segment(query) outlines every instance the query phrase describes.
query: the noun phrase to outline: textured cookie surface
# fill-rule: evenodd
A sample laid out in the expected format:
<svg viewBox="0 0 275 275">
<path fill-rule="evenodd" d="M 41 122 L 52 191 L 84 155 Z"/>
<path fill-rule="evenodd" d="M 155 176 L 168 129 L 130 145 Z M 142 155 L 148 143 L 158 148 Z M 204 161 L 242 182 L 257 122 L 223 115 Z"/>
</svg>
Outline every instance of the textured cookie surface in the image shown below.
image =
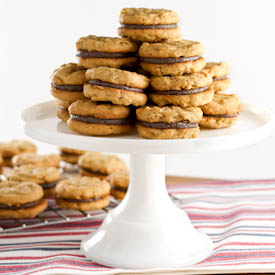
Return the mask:
<svg viewBox="0 0 275 275">
<path fill-rule="evenodd" d="M 222 77 L 227 75 L 229 71 L 229 67 L 227 63 L 225 62 L 208 62 L 204 68 L 202 69 L 207 72 L 214 78 Z"/>
<path fill-rule="evenodd" d="M 4 158 L 7 157 L 13 157 L 14 155 L 26 152 L 35 153 L 37 149 L 35 145 L 29 141 L 25 140 L 17 140 L 15 139 L 9 142 L 0 142 L 0 153 Z"/>
<path fill-rule="evenodd" d="M 227 128 L 232 126 L 233 125 L 234 125 L 238 118 L 236 115 L 236 117 L 224 118 L 211 117 L 203 116 L 203 117 L 199 123 L 201 127 L 214 129 Z"/>
<path fill-rule="evenodd" d="M 126 170 L 121 170 L 123 171 L 118 171 L 111 174 L 107 177 L 107 179 L 111 184 L 115 186 L 124 188 L 128 188 L 129 184 L 129 172 Z"/>
</svg>

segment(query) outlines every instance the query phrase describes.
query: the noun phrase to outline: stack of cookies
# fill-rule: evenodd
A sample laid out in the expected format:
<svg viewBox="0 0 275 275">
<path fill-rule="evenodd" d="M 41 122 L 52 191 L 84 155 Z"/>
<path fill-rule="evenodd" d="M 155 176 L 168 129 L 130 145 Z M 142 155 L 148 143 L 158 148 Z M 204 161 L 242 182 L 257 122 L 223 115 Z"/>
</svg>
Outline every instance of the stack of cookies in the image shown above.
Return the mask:
<svg viewBox="0 0 275 275">
<path fill-rule="evenodd" d="M 179 17 L 175 11 L 163 9 L 127 8 L 121 10 L 118 34 L 122 37 L 102 37 L 91 35 L 79 39 L 76 44 L 78 64 L 72 63 L 63 65 L 53 73 L 51 93 L 58 99 L 57 116 L 65 121 L 71 130 L 85 135 L 100 136 L 128 133 L 136 124 L 138 133 L 141 137 L 153 139 L 174 139 L 193 138 L 197 137 L 200 131 L 199 125 L 209 128 L 216 128 L 229 127 L 234 123 L 241 108 L 240 102 L 236 100 L 236 96 L 232 94 L 233 109 L 213 114 L 202 107 L 213 102 L 223 107 L 222 93 L 217 100 L 215 93 L 226 90 L 230 84 L 230 80 L 227 76 L 228 72 L 228 65 L 224 62 L 217 63 L 213 62 L 206 63 L 203 57 L 204 49 L 202 43 L 183 39 L 178 25 Z M 226 95 L 227 105 L 230 95 Z M 211 119 L 211 123 L 205 122 Z M 226 123 L 220 121 L 226 119 Z"/>
</svg>

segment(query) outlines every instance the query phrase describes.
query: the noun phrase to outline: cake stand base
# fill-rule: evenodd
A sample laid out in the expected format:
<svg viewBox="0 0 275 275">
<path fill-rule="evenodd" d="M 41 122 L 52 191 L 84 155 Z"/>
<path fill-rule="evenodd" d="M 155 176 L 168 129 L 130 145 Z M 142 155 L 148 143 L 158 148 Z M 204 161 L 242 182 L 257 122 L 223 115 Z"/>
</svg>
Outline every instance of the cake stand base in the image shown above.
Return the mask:
<svg viewBox="0 0 275 275">
<path fill-rule="evenodd" d="M 185 212 L 177 207 L 170 199 L 167 192 L 165 181 L 165 156 L 154 154 L 132 154 L 131 158 L 130 183 L 128 191 L 124 199 L 119 206 L 109 213 L 98 230 L 87 237 L 82 241 L 81 248 L 86 257 L 100 264 L 113 267 L 129 269 L 162 268 L 167 268 L 180 267 L 193 264 L 203 260 L 211 254 L 213 250 L 212 242 L 205 234 L 198 231 L 194 228 Z"/>
</svg>

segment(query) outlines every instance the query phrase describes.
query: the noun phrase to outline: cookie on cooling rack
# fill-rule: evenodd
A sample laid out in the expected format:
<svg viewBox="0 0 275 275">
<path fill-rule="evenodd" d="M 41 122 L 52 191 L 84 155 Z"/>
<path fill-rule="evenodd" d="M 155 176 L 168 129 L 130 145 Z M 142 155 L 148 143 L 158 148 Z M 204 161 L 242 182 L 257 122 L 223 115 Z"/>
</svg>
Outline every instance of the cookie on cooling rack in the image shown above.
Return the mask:
<svg viewBox="0 0 275 275">
<path fill-rule="evenodd" d="M 101 209 L 109 205 L 110 198 L 110 185 L 107 181 L 96 178 L 86 177 L 74 177 L 69 179 L 61 181 L 57 184 L 56 189 L 56 199 L 57 203 L 61 208 L 68 209 L 73 209 L 86 211 L 93 210 Z"/>
<path fill-rule="evenodd" d="M 25 140 L 19 140 L 15 139 L 8 142 L 0 142 L 0 154 L 2 155 L 3 159 L 3 166 L 13 167 L 12 160 L 12 159 L 15 155 L 27 152 L 30 153 L 35 153 L 37 149 L 35 145 L 29 141 Z"/>
<path fill-rule="evenodd" d="M 80 38 L 76 43 L 77 53 L 79 64 L 87 68 L 92 68 L 102 66 L 118 68 L 123 67 L 127 67 L 132 66 L 138 62 L 138 58 L 136 55 L 138 49 L 138 45 L 134 42 L 126 38 L 110 37 L 106 37 L 91 35 L 84 37 Z"/>
<path fill-rule="evenodd" d="M 25 165 L 31 165 L 45 167 L 59 167 L 59 164 L 61 159 L 59 155 L 55 154 L 51 154 L 43 155 L 32 153 L 24 153 L 17 155 L 12 158 L 12 163 L 14 167 Z"/>
<path fill-rule="evenodd" d="M 242 109 L 242 106 L 237 95 L 236 94 L 232 94 L 216 93 L 214 96 L 213 101 L 201 107 L 203 112 L 203 116 L 200 122 L 200 126 L 208 128 L 218 129 L 219 128 L 226 128 L 232 126 L 237 120 L 238 116 Z"/>
<path fill-rule="evenodd" d="M 141 67 L 146 71 L 156 76 L 171 75 L 181 75 L 185 73 L 191 73 L 200 71 L 204 67 L 206 63 L 205 59 L 201 56 L 204 51 L 203 45 L 199 42 L 187 40 L 182 40 L 178 41 L 170 41 L 159 43 L 143 43 L 139 49 L 140 63 Z"/>
<path fill-rule="evenodd" d="M 20 219 L 23 218 L 32 218 L 36 216 L 41 212 L 46 209 L 47 205 L 47 201 L 43 197 L 43 191 L 42 187 L 37 184 L 33 182 L 24 182 L 6 181 L 0 183 L 0 217 Z"/>
<path fill-rule="evenodd" d="M 210 86 L 212 83 L 212 78 L 209 73 L 203 72 L 197 72 L 180 76 L 162 76 L 158 77 L 156 76 L 151 78 L 151 85 L 152 89 L 150 92 L 149 98 L 156 104 L 159 106 L 171 105 L 175 105 L 183 107 L 194 106 L 200 106 L 209 103 L 212 99 L 214 94 L 214 90 Z"/>
<path fill-rule="evenodd" d="M 60 147 L 59 149 L 60 153 L 60 158 L 61 156 L 62 161 L 72 164 L 77 164 L 79 157 L 85 153 L 87 151 L 76 149 L 64 147 Z"/>
<path fill-rule="evenodd" d="M 117 69 L 115 68 L 99 67 L 87 70 L 86 74 L 87 82 L 84 86 L 84 95 L 89 98 L 93 101 L 106 101 L 111 102 L 114 104 L 129 106 L 129 105 L 140 106 L 144 106 L 147 100 L 147 96 L 144 90 L 149 86 L 150 80 L 146 76 L 133 72 Z"/>
<path fill-rule="evenodd" d="M 111 194 L 114 198 L 118 200 L 122 200 L 125 196 L 127 192 L 129 184 L 129 172 L 126 170 L 121 170 L 123 171 L 118 171 L 111 174 L 107 177 L 107 181 L 109 181 L 111 185 Z"/>
<path fill-rule="evenodd" d="M 179 18 L 176 12 L 171 10 L 163 9 L 134 8 L 123 8 L 120 13 L 120 21 L 121 25 L 118 29 L 118 34 L 123 37 L 127 37 L 135 41 L 139 41 L 156 42 L 168 39 L 177 39 L 181 37 L 181 32 L 177 25 Z"/>
<path fill-rule="evenodd" d="M 87 152 L 79 158 L 78 164 L 80 172 L 81 175 L 85 176 L 96 177 L 102 179 L 104 179 L 109 175 L 113 173 L 118 171 L 127 170 L 127 167 L 125 163 L 122 159 L 115 155 L 94 154 L 93 152 Z"/>
<path fill-rule="evenodd" d="M 22 166 L 14 168 L 13 170 L 6 170 L 4 174 L 8 180 L 13 181 L 23 182 L 26 181 L 30 181 L 34 182 L 42 187 L 44 191 L 44 196 L 48 198 L 51 197 L 55 196 L 55 189 L 57 182 L 61 179 L 61 175 L 59 171 L 56 167 L 40 167 L 33 165 L 22 165 Z"/>
</svg>

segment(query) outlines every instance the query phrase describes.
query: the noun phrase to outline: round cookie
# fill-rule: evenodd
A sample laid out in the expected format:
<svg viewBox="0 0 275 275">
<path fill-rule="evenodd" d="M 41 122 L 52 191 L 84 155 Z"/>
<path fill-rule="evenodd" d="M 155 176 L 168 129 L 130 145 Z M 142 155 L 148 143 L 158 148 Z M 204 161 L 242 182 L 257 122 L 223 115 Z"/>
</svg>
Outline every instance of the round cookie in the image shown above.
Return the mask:
<svg viewBox="0 0 275 275">
<path fill-rule="evenodd" d="M 68 101 L 72 102 L 81 99 L 85 98 L 83 91 L 83 85 L 86 81 L 85 75 L 86 69 L 82 66 L 75 63 L 67 63 L 69 64 L 64 64 L 54 71 L 51 78 L 51 92 L 54 97 L 62 101 Z"/>
<path fill-rule="evenodd" d="M 151 78 L 151 85 L 152 89 L 148 97 L 156 104 L 160 106 L 171 105 L 175 105 L 183 107 L 194 106 L 194 107 L 203 105 L 208 103 L 212 100 L 214 93 L 213 89 L 210 86 L 212 82 L 211 76 L 207 73 L 202 71 L 190 74 L 180 76 L 176 76 L 168 77 L 170 76 L 154 77 Z"/>
<path fill-rule="evenodd" d="M 203 70 L 207 72 L 212 76 L 213 80 L 213 82 L 211 86 L 214 90 L 216 92 L 223 91 L 228 89 L 231 83 L 231 81 L 228 77 L 229 66 L 228 65 L 226 62 L 207 62 L 206 65 Z"/>
<path fill-rule="evenodd" d="M 110 185 L 107 181 L 96 178 L 86 177 L 74 177 L 59 182 L 56 187 L 57 203 L 61 208 L 68 209 L 74 209 L 78 210 L 87 211 L 101 209 L 108 206 L 110 198 Z"/>
<path fill-rule="evenodd" d="M 201 56 L 204 51 L 203 45 L 199 42 L 188 40 L 181 40 L 179 41 L 168 41 L 160 43 L 143 43 L 139 50 L 139 54 L 141 62 L 140 65 L 145 71 L 149 72 L 153 75 L 157 76 L 170 75 L 174 76 L 177 75 L 181 75 L 185 73 L 192 73 L 200 71 L 204 67 L 206 63 L 205 59 Z"/>
<path fill-rule="evenodd" d="M 127 170 L 127 168 L 125 162 L 121 159 L 115 155 L 110 155 L 96 154 L 92 152 L 87 152 L 79 158 L 78 165 L 80 170 L 80 174 L 84 176 L 96 177 L 101 179 L 105 179 L 108 175 L 117 171 Z"/>
<path fill-rule="evenodd" d="M 90 69 L 86 71 L 86 77 L 88 81 L 84 86 L 84 95 L 89 98 L 93 101 L 108 101 L 114 104 L 122 105 L 127 106 L 131 105 L 138 106 L 142 106 L 146 104 L 147 98 L 144 90 L 149 86 L 150 80 L 146 76 L 132 72 L 113 68 L 101 67 Z"/>
<path fill-rule="evenodd" d="M 200 126 L 208 128 L 218 129 L 221 128 L 226 128 L 231 126 L 237 121 L 238 115 L 241 111 L 242 107 L 238 97 L 236 94 L 230 94 L 216 93 L 213 98 L 213 101 L 201 107 L 203 112 L 203 116 L 200 122 Z"/>
<path fill-rule="evenodd" d="M 22 165 L 24 166 L 17 167 L 12 170 L 8 170 L 4 172 L 4 174 L 8 180 L 13 181 L 23 182 L 24 181 L 30 181 L 34 182 L 42 187 L 44 191 L 44 196 L 48 198 L 49 197 L 53 197 L 55 194 L 55 187 L 61 176 L 59 170 L 55 167 L 39 167 L 32 165 Z"/>
<path fill-rule="evenodd" d="M 64 101 L 58 100 L 57 105 L 57 117 L 61 119 L 63 122 L 67 122 L 67 120 L 68 120 L 70 116 L 68 111 L 68 107 L 73 103 L 69 101 Z"/>
<path fill-rule="evenodd" d="M 120 21 L 121 25 L 118 29 L 118 34 L 123 37 L 127 37 L 134 41 L 155 42 L 161 41 L 169 39 L 177 39 L 182 36 L 180 30 L 177 25 L 179 18 L 176 12 L 171 10 L 163 9 L 132 8 L 123 8 L 120 13 Z"/>
<path fill-rule="evenodd" d="M 55 154 L 41 155 L 33 153 L 24 153 L 17 155 L 12 158 L 12 163 L 14 167 L 19 166 L 31 164 L 30 165 L 45 167 L 59 167 L 60 159 L 61 161 L 60 156 Z"/>
<path fill-rule="evenodd" d="M 163 107 L 153 106 L 144 106 L 136 110 L 137 120 L 137 129 L 139 136 L 150 139 L 186 139 L 193 138 L 197 137 L 200 131 L 199 128 L 199 124 L 198 124 L 202 117 L 202 112 L 200 108 L 196 107 L 187 107 L 183 108 L 178 106 L 167 106 Z"/>
<path fill-rule="evenodd" d="M 27 152 L 31 153 L 35 153 L 37 149 L 35 145 L 29 141 L 25 140 L 19 140 L 15 139 L 8 142 L 0 142 L 0 154 L 2 155 L 3 159 L 3 166 L 12 167 L 13 165 L 11 159 L 12 161 L 12 157 L 18 154 L 24 153 Z"/>
<path fill-rule="evenodd" d="M 33 182 L 29 182 L 23 181 L 24 182 L 10 181 L 5 181 L 0 184 L 0 216 L 2 217 L 19 219 L 24 218 L 32 218 L 36 216 L 41 212 L 47 207 L 47 201 L 43 197 L 43 189 L 37 184 Z"/>
<path fill-rule="evenodd" d="M 111 174 L 107 177 L 107 181 L 109 181 L 111 185 L 112 189 L 111 190 L 111 194 L 114 198 L 118 200 L 122 200 L 125 196 L 126 195 L 129 184 L 129 172 L 126 170 L 121 170 L 123 171 L 118 171 Z"/>
<path fill-rule="evenodd" d="M 60 154 L 60 158 L 61 156 L 62 161 L 64 161 L 71 164 L 77 164 L 79 157 L 85 153 L 87 151 L 77 149 L 62 147 L 59 148 Z"/>
<path fill-rule="evenodd" d="M 134 65 L 138 63 L 138 59 L 136 55 L 138 49 L 138 45 L 134 42 L 126 38 L 110 37 L 106 37 L 91 35 L 84 37 L 80 38 L 76 43 L 77 52 L 77 56 L 80 64 L 86 68 L 92 68 L 102 66 L 118 68 L 123 67 L 129 67 Z"/>
<path fill-rule="evenodd" d="M 91 101 L 92 100 L 79 100 L 70 105 L 69 109 L 70 117 L 67 122 L 68 127 L 72 130 L 76 132 L 86 135 L 97 136 L 102 136 L 119 134 L 123 134 L 128 132 L 134 127 L 134 123 L 131 117 L 131 111 L 129 107 L 123 106 L 121 105 L 103 104 Z"/>
</svg>

